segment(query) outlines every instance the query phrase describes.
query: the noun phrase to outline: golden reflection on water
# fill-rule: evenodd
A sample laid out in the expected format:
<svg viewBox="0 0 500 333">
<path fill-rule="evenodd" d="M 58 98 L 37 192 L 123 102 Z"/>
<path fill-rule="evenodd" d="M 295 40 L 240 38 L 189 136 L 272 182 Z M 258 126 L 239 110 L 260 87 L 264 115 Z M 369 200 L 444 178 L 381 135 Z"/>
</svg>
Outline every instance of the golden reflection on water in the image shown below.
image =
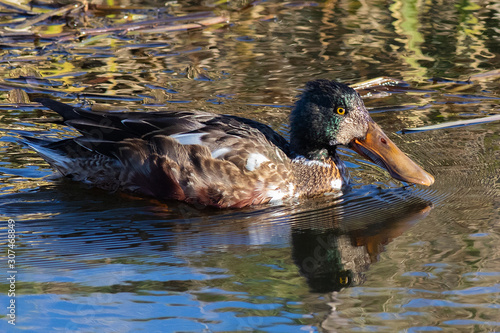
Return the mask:
<svg viewBox="0 0 500 333">
<path fill-rule="evenodd" d="M 437 75 L 454 75 L 453 65 L 477 70 L 495 66 L 494 49 L 486 42 L 488 30 L 482 27 L 482 21 L 474 22 L 470 13 L 476 11 L 477 15 L 486 15 L 484 7 L 468 7 L 465 16 L 459 16 L 460 8 L 449 6 L 439 9 L 447 18 L 444 33 L 458 27 L 454 44 L 442 42 L 441 49 L 434 49 L 434 35 L 441 35 L 439 22 L 430 27 L 421 11 L 428 9 L 432 14 L 432 9 L 413 2 L 395 1 L 388 11 L 382 9 L 379 2 L 339 4 L 333 1 L 319 6 L 289 6 L 279 3 L 261 3 L 228 12 L 230 25 L 210 27 L 201 30 L 173 32 L 166 34 L 146 34 L 118 36 L 106 34 L 58 44 L 56 50 L 51 43 L 41 42 L 50 57 L 41 62 L 35 57 L 32 62 L 44 76 L 84 70 L 88 73 L 78 80 L 79 88 L 69 83 L 64 91 L 109 92 L 121 96 L 135 95 L 145 90 L 143 82 L 148 79 L 165 86 L 180 84 L 179 93 L 189 91 L 188 100 L 206 97 L 206 93 L 231 92 L 250 101 L 271 104 L 288 104 L 296 89 L 312 77 L 325 76 L 353 81 L 377 71 L 379 75 L 392 75 L 396 68 L 404 80 L 417 81 Z M 185 69 L 191 66 L 204 69 L 216 81 L 209 84 L 203 82 L 187 83 Z M 71 31 L 69 27 L 62 29 L 60 23 L 36 26 L 36 32 L 44 34 Z M 90 20 L 86 25 L 102 26 L 106 23 L 118 26 L 122 24 L 119 13 L 113 12 L 103 22 Z M 31 44 L 18 45 L 23 58 L 34 54 Z M 181 5 L 169 9 L 173 15 L 186 15 Z M 443 51 L 449 53 L 450 63 L 442 64 Z M 128 18 L 129 21 L 146 20 L 140 16 Z M 255 87 L 262 87 L 264 92 L 257 93 Z M 163 48 L 150 43 L 164 43 Z M 437 68 L 430 67 L 429 63 L 438 64 Z M 31 61 L 24 61 L 16 66 L 21 66 Z M 197 89 L 188 89 L 193 83 Z M 126 8 L 121 15 L 127 15 Z M 139 85 L 131 85 L 134 80 Z"/>
</svg>

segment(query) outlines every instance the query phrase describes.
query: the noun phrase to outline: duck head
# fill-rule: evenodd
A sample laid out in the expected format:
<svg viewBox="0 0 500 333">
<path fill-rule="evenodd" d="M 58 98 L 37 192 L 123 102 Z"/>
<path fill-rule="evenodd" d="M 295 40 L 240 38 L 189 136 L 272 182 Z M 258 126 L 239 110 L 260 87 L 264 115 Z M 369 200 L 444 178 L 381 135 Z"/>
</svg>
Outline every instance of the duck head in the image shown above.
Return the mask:
<svg viewBox="0 0 500 333">
<path fill-rule="evenodd" d="M 370 160 L 388 171 L 393 178 L 407 182 L 429 186 L 434 182 L 433 176 L 426 172 L 399 149 L 373 120 L 370 116 L 359 94 L 353 89 L 336 81 L 322 80 L 307 82 L 305 90 L 291 114 L 291 148 L 296 154 L 305 156 L 311 159 L 319 158 L 324 151 L 333 152 L 336 146 L 341 145 L 349 147 L 362 156 Z"/>
</svg>

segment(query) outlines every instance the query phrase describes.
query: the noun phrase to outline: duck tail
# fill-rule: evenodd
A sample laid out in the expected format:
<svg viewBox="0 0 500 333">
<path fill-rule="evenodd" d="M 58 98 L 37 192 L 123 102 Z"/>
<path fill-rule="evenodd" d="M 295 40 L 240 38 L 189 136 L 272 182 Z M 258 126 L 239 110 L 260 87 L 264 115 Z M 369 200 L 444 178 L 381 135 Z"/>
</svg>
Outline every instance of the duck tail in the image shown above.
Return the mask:
<svg viewBox="0 0 500 333">
<path fill-rule="evenodd" d="M 81 115 L 77 111 L 75 107 L 56 101 L 49 98 L 38 98 L 33 101 L 35 101 L 56 112 L 63 117 L 64 121 L 77 119 L 81 119 Z"/>
<path fill-rule="evenodd" d="M 32 149 L 36 152 L 47 162 L 55 169 L 65 175 L 69 164 L 71 164 L 71 160 L 64 151 L 58 148 L 64 140 L 62 141 L 54 141 L 47 139 L 40 139 L 26 136 L 22 136 L 23 139 L 18 141 L 22 144 Z"/>
</svg>

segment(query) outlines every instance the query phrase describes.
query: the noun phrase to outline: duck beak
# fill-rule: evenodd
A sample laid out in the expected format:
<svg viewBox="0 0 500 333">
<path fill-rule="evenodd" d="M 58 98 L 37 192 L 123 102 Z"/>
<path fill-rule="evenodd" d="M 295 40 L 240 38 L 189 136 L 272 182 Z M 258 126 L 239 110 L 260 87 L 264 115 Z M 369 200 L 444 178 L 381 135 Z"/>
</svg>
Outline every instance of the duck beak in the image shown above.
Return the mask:
<svg viewBox="0 0 500 333">
<path fill-rule="evenodd" d="M 434 177 L 421 168 L 397 147 L 374 121 L 370 121 L 368 125 L 368 130 L 364 139 L 357 138 L 351 141 L 349 146 L 359 154 L 370 160 L 388 171 L 393 178 L 403 181 L 418 184 L 429 186 L 434 183 Z"/>
</svg>

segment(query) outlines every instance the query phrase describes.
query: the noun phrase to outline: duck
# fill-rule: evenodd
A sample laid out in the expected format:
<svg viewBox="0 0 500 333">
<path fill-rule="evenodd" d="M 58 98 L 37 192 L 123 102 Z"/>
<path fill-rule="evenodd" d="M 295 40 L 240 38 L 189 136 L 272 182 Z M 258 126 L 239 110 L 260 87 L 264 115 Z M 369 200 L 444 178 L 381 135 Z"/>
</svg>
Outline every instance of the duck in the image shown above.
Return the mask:
<svg viewBox="0 0 500 333">
<path fill-rule="evenodd" d="M 390 176 L 400 181 L 427 186 L 433 185 L 434 178 L 400 150 L 371 118 L 359 94 L 347 85 L 333 80 L 317 79 L 306 84 L 290 114 L 290 140 L 288 141 L 269 126 L 254 120 L 232 115 L 222 115 L 202 111 L 102 112 L 71 106 L 46 97 L 34 100 L 61 115 L 64 124 L 77 130 L 82 135 L 61 140 L 55 140 L 25 136 L 23 142 L 36 152 L 62 176 L 112 192 L 121 191 L 162 201 L 175 200 L 197 205 L 221 208 L 237 208 L 266 204 L 281 204 L 285 201 L 328 194 L 341 194 L 349 185 L 350 179 L 348 170 L 336 151 L 338 147 L 345 146 L 389 172 Z"/>
</svg>

